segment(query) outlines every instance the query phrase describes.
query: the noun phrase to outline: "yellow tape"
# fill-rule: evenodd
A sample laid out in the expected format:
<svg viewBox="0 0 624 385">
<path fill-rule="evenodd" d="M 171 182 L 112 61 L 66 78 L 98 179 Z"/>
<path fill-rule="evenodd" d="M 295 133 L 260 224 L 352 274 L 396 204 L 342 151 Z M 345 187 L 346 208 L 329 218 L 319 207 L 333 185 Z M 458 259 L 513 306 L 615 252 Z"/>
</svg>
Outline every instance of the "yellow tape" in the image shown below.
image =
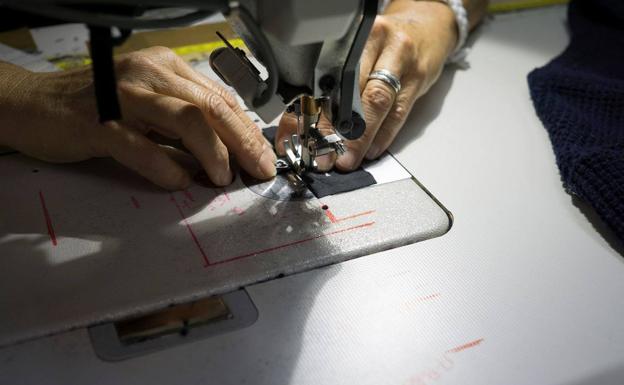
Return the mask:
<svg viewBox="0 0 624 385">
<path fill-rule="evenodd" d="M 517 1 L 513 1 L 509 2 L 489 4 L 488 11 L 494 13 L 499 12 L 503 12 L 514 11 L 523 9 L 541 7 L 554 5 L 567 4 L 570 0 L 521 0 Z"/>
<path fill-rule="evenodd" d="M 226 45 L 221 41 L 214 41 L 216 42 L 211 42 L 184 46 L 171 48 L 175 53 L 181 56 L 185 55 L 201 53 L 209 53 L 213 51 L 218 48 L 224 47 Z M 238 38 L 229 40 L 229 43 L 233 46 L 237 48 L 244 48 L 245 45 L 242 39 Z"/>
<path fill-rule="evenodd" d="M 218 48 L 224 47 L 226 45 L 221 41 L 211 42 L 177 47 L 171 48 L 175 53 L 181 56 L 184 56 L 194 54 L 208 54 Z M 63 58 L 52 61 L 54 65 L 63 70 L 67 70 L 87 66 L 92 63 L 91 59 L 88 57 L 75 56 L 77 57 Z M 242 39 L 238 38 L 229 40 L 229 43 L 236 48 L 244 48 L 246 47 Z"/>
<path fill-rule="evenodd" d="M 52 59 L 51 62 L 57 67 L 62 70 L 69 70 L 86 66 L 90 65 L 92 62 L 90 57 L 77 56 L 73 57 L 68 57 L 56 59 Z"/>
</svg>

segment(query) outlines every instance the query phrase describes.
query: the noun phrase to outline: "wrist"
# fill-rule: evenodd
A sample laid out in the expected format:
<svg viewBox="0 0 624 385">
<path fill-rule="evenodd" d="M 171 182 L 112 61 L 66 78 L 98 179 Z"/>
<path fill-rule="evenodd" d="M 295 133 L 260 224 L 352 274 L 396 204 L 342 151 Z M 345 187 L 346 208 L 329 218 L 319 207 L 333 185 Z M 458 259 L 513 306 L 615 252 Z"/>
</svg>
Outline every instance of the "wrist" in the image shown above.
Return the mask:
<svg viewBox="0 0 624 385">
<path fill-rule="evenodd" d="M 2 62 L 0 65 L 0 145 L 7 146 L 15 148 L 16 139 L 22 129 L 30 123 L 28 120 L 32 118 L 32 113 L 28 113 L 27 105 L 36 83 L 34 73 L 17 66 L 7 63 Z"/>
<path fill-rule="evenodd" d="M 426 36 L 432 36 L 438 49 L 444 51 L 444 58 L 448 57 L 455 51 L 458 41 L 458 30 L 454 12 L 445 1 L 439 0 L 393 0 L 386 9 L 384 14 L 389 15 L 395 15 L 408 18 L 420 34 L 419 38 Z"/>
<path fill-rule="evenodd" d="M 32 145 L 29 141 L 36 140 L 33 136 L 38 136 L 45 132 L 53 125 L 66 125 L 69 121 L 78 122 L 84 116 L 80 112 L 88 111 L 93 103 L 88 86 L 90 82 L 90 71 L 85 70 L 61 72 L 35 73 L 7 63 L 0 63 L 0 145 L 7 146 L 20 151 Z"/>
</svg>

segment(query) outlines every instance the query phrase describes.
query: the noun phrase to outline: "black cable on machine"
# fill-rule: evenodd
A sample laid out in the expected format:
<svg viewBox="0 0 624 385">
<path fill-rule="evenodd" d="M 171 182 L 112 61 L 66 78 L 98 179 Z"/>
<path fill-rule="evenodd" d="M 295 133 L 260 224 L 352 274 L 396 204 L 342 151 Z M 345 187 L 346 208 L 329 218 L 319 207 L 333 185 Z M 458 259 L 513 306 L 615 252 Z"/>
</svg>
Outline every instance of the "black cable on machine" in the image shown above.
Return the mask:
<svg viewBox="0 0 624 385">
<path fill-rule="evenodd" d="M 113 59 L 113 49 L 115 42 L 110 27 L 105 27 L 89 25 L 90 39 L 90 53 L 92 61 L 92 67 L 96 101 L 100 124 L 112 120 L 119 120 L 121 116 L 119 101 L 117 93 Z"/>
</svg>

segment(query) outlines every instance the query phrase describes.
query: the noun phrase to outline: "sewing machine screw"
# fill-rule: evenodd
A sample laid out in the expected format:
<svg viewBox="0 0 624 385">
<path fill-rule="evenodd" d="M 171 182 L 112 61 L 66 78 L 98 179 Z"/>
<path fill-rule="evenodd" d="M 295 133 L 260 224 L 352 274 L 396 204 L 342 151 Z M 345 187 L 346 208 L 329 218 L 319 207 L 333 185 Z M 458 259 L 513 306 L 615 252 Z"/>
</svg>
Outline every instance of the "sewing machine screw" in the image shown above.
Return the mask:
<svg viewBox="0 0 624 385">
<path fill-rule="evenodd" d="M 344 120 L 340 122 L 340 128 L 341 132 L 345 132 L 351 129 L 353 125 L 351 121 L 347 120 Z"/>
<path fill-rule="evenodd" d="M 320 78 L 319 82 L 319 86 L 322 91 L 326 93 L 329 93 L 335 88 L 336 82 L 333 76 L 329 75 L 325 75 Z"/>
<path fill-rule="evenodd" d="M 277 159 L 275 163 L 275 166 L 278 171 L 281 170 L 286 170 L 290 168 L 290 167 L 287 161 L 283 159 Z"/>
</svg>

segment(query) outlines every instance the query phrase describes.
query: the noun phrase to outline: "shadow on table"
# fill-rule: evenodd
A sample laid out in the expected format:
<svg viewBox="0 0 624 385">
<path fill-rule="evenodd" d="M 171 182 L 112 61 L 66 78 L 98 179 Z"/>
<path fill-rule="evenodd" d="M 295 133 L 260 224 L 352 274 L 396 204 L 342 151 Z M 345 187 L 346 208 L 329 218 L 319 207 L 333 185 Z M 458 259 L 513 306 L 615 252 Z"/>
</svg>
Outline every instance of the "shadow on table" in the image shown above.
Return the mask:
<svg viewBox="0 0 624 385">
<path fill-rule="evenodd" d="M 0 340 L 25 339 L 83 326 L 89 322 L 117 317 L 131 310 L 145 312 L 168 305 L 173 295 L 179 298 L 185 290 L 199 295 L 203 281 L 207 294 L 213 284 L 209 280 L 241 273 L 248 279 L 256 274 L 249 269 L 273 271 L 271 266 L 279 262 L 280 254 L 260 256 L 256 265 L 234 263 L 202 268 L 202 261 L 183 222 L 170 196 L 175 196 L 183 214 L 191 221 L 193 216 L 210 205 L 216 198 L 212 191 L 197 186 L 191 187 L 194 201 L 183 207 L 183 192 L 171 194 L 155 187 L 109 159 L 102 159 L 71 165 L 51 165 L 18 155 L 3 157 L 13 183 L 0 193 L 0 198 L 14 199 L 0 214 L 0 264 L 3 278 L 0 285 L 0 325 L 5 327 Z M 284 290 L 269 308 L 259 307 L 259 320 L 248 328 L 116 363 L 102 362 L 95 356 L 87 339 L 77 342 L 73 332 L 0 349 L 0 362 L 14 362 L 0 378 L 23 380 L 30 383 L 48 383 L 73 378 L 69 383 L 87 378 L 93 383 L 125 383 L 129 372 L 140 383 L 195 383 L 198 376 L 210 383 L 288 384 L 299 359 L 306 322 L 319 291 L 341 267 L 336 266 L 296 279 L 295 289 L 278 281 L 261 284 L 254 290 Z M 239 249 L 251 241 L 240 230 L 255 228 L 270 207 L 280 219 L 280 226 L 288 226 L 291 207 L 284 202 L 264 200 L 245 208 L 244 216 L 234 212 L 192 223 L 195 233 L 209 257 L 224 258 L 227 243 L 236 240 L 233 249 Z M 38 195 L 40 189 L 44 192 L 48 210 L 54 222 L 59 251 L 71 240 L 78 246 L 68 249 L 81 255 L 65 259 L 51 247 Z M 301 238 L 312 238 L 317 235 L 313 222 L 322 223 L 326 217 L 316 209 L 298 223 L 303 226 Z M 286 229 L 271 225 L 264 227 L 258 239 L 269 240 Z M 329 242 L 318 242 L 314 249 L 318 256 L 327 256 L 335 246 Z M 37 371 L 30 370 L 32 346 L 38 346 Z M 153 246 L 155 242 L 172 252 L 155 252 Z M 133 207 L 130 199 L 135 194 L 141 207 Z M 229 186 L 229 194 L 234 195 L 239 187 Z M 144 307 L 146 297 L 154 309 Z M 69 343 L 72 354 L 66 353 Z M 89 244 L 99 244 L 91 250 Z"/>
<path fill-rule="evenodd" d="M 391 153 L 399 152 L 410 143 L 421 137 L 429 126 L 437 117 L 440 113 L 446 96 L 450 90 L 452 85 L 454 76 L 457 69 L 449 67 L 443 72 L 438 80 L 427 93 L 417 100 L 409 116 L 400 132 L 398 134 L 390 148 Z"/>
<path fill-rule="evenodd" d="M 612 366 L 606 369 L 569 382 L 563 383 L 559 385 L 618 385 L 624 383 L 624 364 Z"/>
<path fill-rule="evenodd" d="M 253 300 L 256 294 L 262 297 L 259 306 L 259 319 L 255 324 L 245 329 L 141 357 L 118 363 L 98 365 L 98 370 L 103 369 L 101 374 L 107 380 L 103 383 L 118 383 L 124 380 L 128 373 L 135 373 L 140 380 L 137 384 L 149 384 L 153 378 L 162 383 L 235 385 L 233 384 L 280 385 L 293 384 L 296 380 L 294 374 L 299 362 L 308 320 L 319 292 L 328 280 L 340 272 L 340 265 L 335 265 L 328 268 L 317 269 L 313 274 L 301 274 L 295 279 L 288 277 L 254 287 L 249 291 Z M 279 296 L 269 301 L 267 296 L 274 294 Z M 184 370 L 172 371 L 172 368 L 184 368 Z M 318 333 L 315 338 L 325 338 Z M 287 284 L 281 280 L 291 280 Z"/>
<path fill-rule="evenodd" d="M 0 288 L 0 343 L 21 340 L 83 326 L 91 322 L 123 318 L 131 313 L 153 311 L 176 302 L 193 300 L 197 297 L 226 292 L 257 281 L 270 279 L 293 268 L 272 254 L 255 255 L 252 250 L 265 250 L 295 227 L 294 239 L 314 239 L 326 218 L 321 210 L 310 210 L 296 217 L 292 213 L 305 204 L 279 201 L 256 200 L 242 208 L 220 191 L 195 185 L 191 189 L 193 197 L 187 199 L 181 191 L 171 194 L 155 187 L 109 159 L 103 159 L 72 165 L 50 165 L 18 155 L 4 157 L 4 168 L 12 182 L 0 191 L 0 199 L 8 203 L 0 213 Z M 53 246 L 47 228 L 40 192 L 45 195 L 45 202 L 58 244 Z M 314 247 L 319 256 L 331 255 L 335 246 L 329 241 L 315 243 Z M 239 183 L 227 188 L 230 195 L 245 187 Z M 203 211 L 209 212 L 214 206 L 216 215 L 194 216 Z M 205 268 L 202 254 L 214 264 Z M 230 258 L 232 263 L 215 264 Z"/>
<path fill-rule="evenodd" d="M 75 331 L 37 340 L 0 350 L 0 360 L 4 369 L 0 373 L 0 383 L 43 383 L 52 385 L 132 383 L 138 385 L 165 384 L 212 384 L 227 385 L 242 384 L 265 385 L 283 385 L 296 383 L 295 371 L 298 366 L 307 324 L 317 296 L 327 282 L 340 272 L 340 265 L 330 267 L 317 269 L 311 274 L 301 274 L 296 279 L 288 277 L 254 287 L 250 292 L 253 301 L 257 295 L 261 297 L 258 320 L 248 328 L 203 339 L 118 362 L 105 362 L 98 359 L 92 349 L 85 332 Z M 272 302 L 266 298 L 273 294 L 279 295 Z M 322 334 L 317 333 L 315 338 L 325 338 Z M 282 280 L 292 280 L 286 285 Z M 34 365 L 38 370 L 31 370 Z"/>
<path fill-rule="evenodd" d="M 624 257 L 624 245 L 620 239 L 616 235 L 589 204 L 576 196 L 572 196 L 571 199 L 572 203 L 586 218 L 599 235 L 608 243 L 611 248 Z"/>
</svg>

